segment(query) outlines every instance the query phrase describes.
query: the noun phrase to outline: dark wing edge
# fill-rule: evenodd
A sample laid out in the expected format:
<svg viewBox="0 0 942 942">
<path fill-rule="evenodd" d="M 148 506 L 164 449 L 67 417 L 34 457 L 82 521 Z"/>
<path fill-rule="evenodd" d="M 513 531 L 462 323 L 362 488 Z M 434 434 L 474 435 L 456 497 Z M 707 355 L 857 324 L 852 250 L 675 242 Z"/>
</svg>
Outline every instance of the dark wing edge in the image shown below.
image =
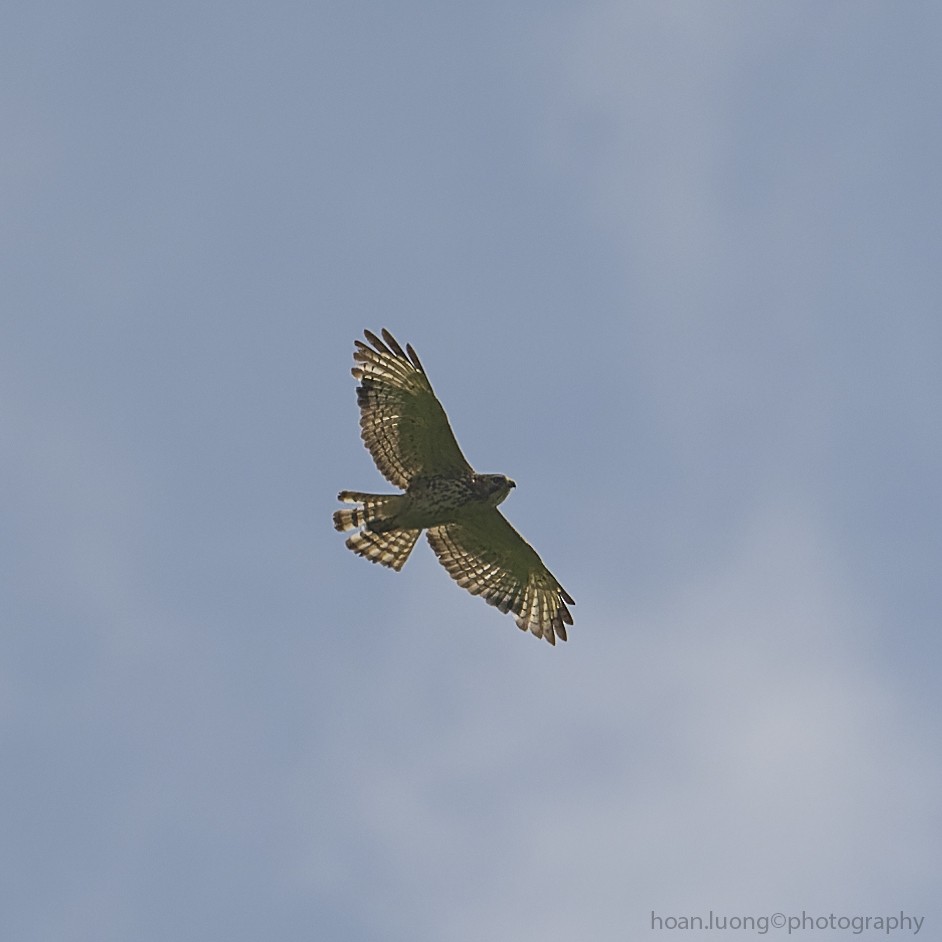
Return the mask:
<svg viewBox="0 0 942 942">
<path fill-rule="evenodd" d="M 461 452 L 442 406 L 435 395 L 420 360 L 410 344 L 404 349 L 385 327 L 381 338 L 367 329 L 363 333 L 370 345 L 355 339 L 353 376 L 361 383 L 356 390 L 361 413 L 361 436 L 381 473 L 393 484 L 404 489 L 417 474 L 426 473 L 464 474 L 473 470 Z"/>
<path fill-rule="evenodd" d="M 397 358 L 410 361 L 414 368 L 424 375 L 425 371 L 417 355 L 411 345 L 407 343 L 405 352 L 390 332 L 386 328 L 382 328 L 381 333 L 387 347 L 379 339 L 375 334 L 368 330 L 364 330 L 364 335 L 371 344 L 378 350 L 387 354 L 396 356 Z"/>
<path fill-rule="evenodd" d="M 504 613 L 513 612 L 518 627 L 555 645 L 556 638 L 567 641 L 566 626 L 574 624 L 568 606 L 576 603 L 545 566 L 536 552 L 495 508 L 458 522 L 431 528 L 427 531 L 427 538 L 438 559 L 455 581 L 473 595 L 479 595 Z"/>
</svg>

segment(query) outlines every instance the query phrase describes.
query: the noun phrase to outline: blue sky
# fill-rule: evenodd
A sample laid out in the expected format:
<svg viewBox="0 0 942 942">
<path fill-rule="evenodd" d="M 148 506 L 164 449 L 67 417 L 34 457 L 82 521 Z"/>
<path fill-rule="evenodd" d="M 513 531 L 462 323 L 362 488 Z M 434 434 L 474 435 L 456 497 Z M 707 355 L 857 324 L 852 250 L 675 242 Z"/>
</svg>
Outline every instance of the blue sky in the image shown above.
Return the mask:
<svg viewBox="0 0 942 942">
<path fill-rule="evenodd" d="M 11 3 L 0 16 L 3 343 L 0 347 L 3 561 L 0 667 L 2 937 L 20 940 L 513 940 L 652 939 L 650 914 L 917 915 L 938 926 L 942 512 L 942 276 L 939 9 L 932 4 L 722 3 L 299 4 Z M 504 509 L 577 601 L 569 644 L 550 648 L 454 585 L 423 543 L 399 575 L 354 558 L 329 522 L 338 489 L 386 489 L 359 440 L 351 358 L 353 338 L 384 326 L 417 349 L 472 465 L 516 479 Z"/>
</svg>

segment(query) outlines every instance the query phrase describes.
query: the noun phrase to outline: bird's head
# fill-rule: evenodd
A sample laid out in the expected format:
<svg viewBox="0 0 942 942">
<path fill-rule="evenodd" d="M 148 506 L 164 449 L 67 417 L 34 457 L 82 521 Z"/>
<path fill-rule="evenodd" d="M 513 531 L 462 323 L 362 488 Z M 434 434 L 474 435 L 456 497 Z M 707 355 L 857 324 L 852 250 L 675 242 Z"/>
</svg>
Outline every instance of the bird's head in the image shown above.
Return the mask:
<svg viewBox="0 0 942 942">
<path fill-rule="evenodd" d="M 496 507 L 507 497 L 511 489 L 515 487 L 515 482 L 504 475 L 496 474 L 475 474 L 474 479 L 474 488 L 480 500 Z"/>
</svg>

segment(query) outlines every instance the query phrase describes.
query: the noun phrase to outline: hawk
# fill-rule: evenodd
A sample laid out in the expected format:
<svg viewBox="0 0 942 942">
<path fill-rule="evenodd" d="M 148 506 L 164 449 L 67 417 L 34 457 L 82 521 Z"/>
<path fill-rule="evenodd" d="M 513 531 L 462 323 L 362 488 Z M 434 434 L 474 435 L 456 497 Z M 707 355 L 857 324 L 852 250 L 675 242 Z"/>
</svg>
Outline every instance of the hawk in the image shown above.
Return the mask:
<svg viewBox="0 0 942 942">
<path fill-rule="evenodd" d="M 404 494 L 381 494 L 341 491 L 337 499 L 360 506 L 336 511 L 332 517 L 337 531 L 359 530 L 346 540 L 346 546 L 358 555 L 397 571 L 401 570 L 423 529 L 438 559 L 458 584 L 505 613 L 513 612 L 518 627 L 554 644 L 557 637 L 566 641 L 566 626 L 573 623 L 567 604 L 575 603 L 537 554 L 497 509 L 516 483 L 502 474 L 476 474 L 461 452 L 444 411 L 413 348 L 407 344 L 405 351 L 385 328 L 381 338 L 369 331 L 363 332 L 369 345 L 356 339 L 352 375 L 360 382 L 357 391 L 362 438 L 380 472 Z"/>
</svg>

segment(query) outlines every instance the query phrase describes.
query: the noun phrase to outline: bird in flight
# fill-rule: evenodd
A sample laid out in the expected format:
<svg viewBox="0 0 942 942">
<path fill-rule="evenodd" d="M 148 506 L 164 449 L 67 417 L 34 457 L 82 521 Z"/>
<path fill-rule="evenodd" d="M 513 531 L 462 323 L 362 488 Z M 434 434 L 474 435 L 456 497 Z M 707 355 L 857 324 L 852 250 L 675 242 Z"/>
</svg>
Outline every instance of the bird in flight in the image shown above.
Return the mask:
<svg viewBox="0 0 942 942">
<path fill-rule="evenodd" d="M 405 493 L 388 495 L 341 490 L 338 500 L 359 506 L 334 512 L 333 519 L 337 531 L 358 530 L 345 541 L 352 552 L 399 572 L 424 528 L 436 557 L 459 585 L 506 613 L 513 612 L 518 627 L 554 644 L 556 639 L 567 640 L 566 626 L 574 623 L 566 604 L 576 604 L 535 552 L 497 509 L 516 483 L 502 474 L 476 474 L 461 452 L 444 411 L 413 348 L 407 344 L 405 351 L 385 328 L 381 338 L 367 330 L 364 334 L 368 344 L 356 339 L 352 375 L 360 382 L 357 391 L 362 438 L 381 474 Z"/>
</svg>

